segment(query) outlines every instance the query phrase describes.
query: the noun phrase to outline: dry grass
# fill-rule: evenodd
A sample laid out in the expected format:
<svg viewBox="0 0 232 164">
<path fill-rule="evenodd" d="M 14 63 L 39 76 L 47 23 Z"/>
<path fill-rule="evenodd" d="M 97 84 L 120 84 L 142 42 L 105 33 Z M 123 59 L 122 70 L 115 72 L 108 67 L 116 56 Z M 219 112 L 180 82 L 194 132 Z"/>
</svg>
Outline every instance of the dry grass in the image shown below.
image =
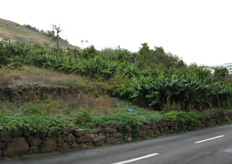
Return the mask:
<svg viewBox="0 0 232 164">
<path fill-rule="evenodd" d="M 42 69 L 34 67 L 23 66 L 22 68 L 14 70 L 10 70 L 5 67 L 0 69 L 0 83 L 9 86 L 21 86 L 29 84 L 34 85 L 32 84 L 51 85 L 55 85 L 70 86 L 70 81 L 72 81 L 74 85 L 78 86 L 78 84 L 82 84 L 86 83 L 87 79 L 81 77 L 73 74 L 66 74 L 53 71 L 52 70 Z"/>
<path fill-rule="evenodd" d="M 20 42 L 27 43 L 37 43 L 41 45 L 42 45 L 45 43 L 51 46 L 55 46 L 55 45 L 51 40 L 50 38 L 45 35 L 31 30 L 23 26 L 13 22 L 6 20 L 0 18 L 0 38 L 8 39 L 12 39 L 16 40 Z M 79 47 L 68 44 L 68 46 L 65 42 L 61 41 L 60 42 L 60 47 L 64 49 L 68 48 L 66 47 L 80 49 Z"/>
<path fill-rule="evenodd" d="M 33 93 L 33 90 L 21 95 L 25 97 L 24 102 L 19 96 L 18 100 L 22 100 L 13 103 L 16 109 L 22 106 L 34 106 L 39 108 L 43 113 L 73 115 L 81 110 L 86 109 L 93 114 L 108 114 L 114 111 L 108 110 L 118 105 L 120 100 L 109 98 L 108 96 L 102 97 L 94 97 L 84 93 L 84 91 L 73 94 L 69 94 L 64 96 L 55 96 L 51 95 L 45 99 L 40 99 L 38 93 Z M 77 88 L 80 90 L 83 88 L 87 88 L 91 86 L 96 86 L 95 81 L 86 77 L 82 77 L 74 74 L 67 74 L 50 70 L 34 67 L 24 66 L 19 69 L 13 70 L 8 69 L 4 67 L 0 69 L 0 87 L 6 87 L 16 88 L 20 86 L 35 86 L 33 85 L 42 86 L 64 86 L 70 88 Z M 14 112 L 13 108 L 9 108 L 10 111 Z M 29 100 L 25 101 L 27 96 L 29 96 Z"/>
</svg>

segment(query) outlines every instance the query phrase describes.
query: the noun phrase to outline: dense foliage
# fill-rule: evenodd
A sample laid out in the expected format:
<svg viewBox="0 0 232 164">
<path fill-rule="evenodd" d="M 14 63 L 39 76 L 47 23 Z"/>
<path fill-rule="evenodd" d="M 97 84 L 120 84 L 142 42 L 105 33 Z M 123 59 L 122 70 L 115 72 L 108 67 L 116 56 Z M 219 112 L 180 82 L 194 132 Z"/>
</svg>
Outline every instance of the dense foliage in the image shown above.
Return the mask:
<svg viewBox="0 0 232 164">
<path fill-rule="evenodd" d="M 8 55 L 9 53 L 7 49 L 3 47 L 5 46 L 4 45 L 1 41 L 0 44 L 0 66 L 3 65 L 9 64 L 7 63 L 9 62 Z"/>
<path fill-rule="evenodd" d="M 107 92 L 131 101 L 142 106 L 158 110 L 162 110 L 166 106 L 178 105 L 181 110 L 188 111 L 192 109 L 202 110 L 215 107 L 226 107 L 231 104 L 232 89 L 230 85 L 225 85 L 219 80 L 217 80 L 205 67 L 191 66 L 187 67 L 185 63 L 177 57 L 169 53 L 166 53 L 162 47 L 156 47 L 154 50 L 149 48 L 147 44 L 142 44 L 142 47 L 138 53 L 132 53 L 126 50 L 122 49 L 113 50 L 109 49 L 98 51 L 92 46 L 85 49 L 80 52 L 71 50 L 67 53 L 63 53 L 57 54 L 55 50 L 41 47 L 36 47 L 32 45 L 28 45 L 17 43 L 12 44 L 6 44 L 4 48 L 2 45 L 1 50 L 8 51 L 8 56 L 12 62 L 15 62 L 30 65 L 34 65 L 38 67 L 51 68 L 69 73 L 75 73 L 96 78 L 100 80 L 109 82 L 108 83 L 106 88 Z"/>
</svg>

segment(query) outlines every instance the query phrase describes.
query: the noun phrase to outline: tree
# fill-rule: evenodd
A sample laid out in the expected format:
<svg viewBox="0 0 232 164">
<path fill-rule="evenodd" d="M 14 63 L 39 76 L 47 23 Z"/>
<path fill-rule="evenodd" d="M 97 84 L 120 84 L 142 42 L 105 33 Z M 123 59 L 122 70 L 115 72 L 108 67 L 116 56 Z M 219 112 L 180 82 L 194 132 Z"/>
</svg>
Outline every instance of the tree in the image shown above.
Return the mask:
<svg viewBox="0 0 232 164">
<path fill-rule="evenodd" d="M 151 55 L 153 51 L 153 50 L 150 49 L 147 43 L 143 43 L 142 45 L 142 49 L 141 47 L 138 53 L 137 62 L 137 66 L 140 68 L 146 68 L 147 65 L 148 67 L 151 61 Z"/>
<path fill-rule="evenodd" d="M 222 81 L 226 78 L 226 75 L 227 77 L 229 73 L 227 69 L 225 68 L 215 68 L 214 71 L 215 69 L 214 75 L 216 78 Z"/>
<path fill-rule="evenodd" d="M 60 40 L 61 40 L 60 36 L 60 32 L 62 31 L 61 27 L 56 25 L 52 25 L 52 31 L 48 31 L 48 36 L 52 38 L 51 39 L 55 42 L 57 53 L 59 53 L 60 45 Z"/>
</svg>

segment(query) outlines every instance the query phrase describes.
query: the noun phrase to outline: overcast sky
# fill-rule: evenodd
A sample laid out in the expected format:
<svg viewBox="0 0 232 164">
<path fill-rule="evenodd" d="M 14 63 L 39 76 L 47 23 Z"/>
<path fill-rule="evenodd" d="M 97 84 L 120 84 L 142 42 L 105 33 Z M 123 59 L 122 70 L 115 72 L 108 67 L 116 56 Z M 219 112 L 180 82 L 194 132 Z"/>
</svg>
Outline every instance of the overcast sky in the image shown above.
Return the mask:
<svg viewBox="0 0 232 164">
<path fill-rule="evenodd" d="M 133 52 L 138 51 L 142 43 L 146 42 L 152 49 L 156 46 L 162 46 L 165 51 L 177 55 L 184 60 L 187 64 L 196 63 L 199 65 L 214 65 L 232 62 L 232 0 L 1 0 L 0 17 L 21 24 L 29 24 L 40 29 L 47 30 L 51 30 L 52 24 L 60 25 L 63 30 L 61 36 L 66 39 L 72 44 L 82 47 L 81 40 L 88 40 L 88 44 L 84 42 L 83 47 L 93 45 L 99 50 L 103 49 L 107 47 L 116 48 L 118 45 Z"/>
</svg>

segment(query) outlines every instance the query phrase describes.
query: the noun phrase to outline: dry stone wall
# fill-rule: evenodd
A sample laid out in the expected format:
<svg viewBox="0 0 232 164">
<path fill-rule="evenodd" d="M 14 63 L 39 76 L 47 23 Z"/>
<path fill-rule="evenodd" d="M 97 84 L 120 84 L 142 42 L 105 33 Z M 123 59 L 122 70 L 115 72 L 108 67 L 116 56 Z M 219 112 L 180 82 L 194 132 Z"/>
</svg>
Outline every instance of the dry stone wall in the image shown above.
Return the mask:
<svg viewBox="0 0 232 164">
<path fill-rule="evenodd" d="M 0 158 L 8 157 L 17 155 L 28 154 L 49 152 L 60 151 L 65 151 L 73 149 L 79 149 L 90 148 L 96 146 L 101 146 L 107 144 L 113 144 L 125 142 L 151 137 L 155 137 L 165 133 L 166 134 L 170 134 L 174 132 L 175 123 L 169 120 L 165 119 L 161 119 L 155 123 L 150 121 L 146 121 L 138 125 L 137 129 L 129 125 L 126 132 L 120 127 L 115 124 L 110 123 L 106 123 L 102 124 L 100 128 L 96 128 L 94 133 L 90 133 L 85 129 L 68 129 L 66 135 L 60 135 L 59 130 L 55 131 L 49 136 L 44 136 L 38 133 L 33 133 L 29 131 L 22 130 L 13 133 L 0 136 Z M 225 116 L 225 121 L 229 121 L 232 120 L 232 111 L 229 111 Z M 214 115 L 211 119 L 211 123 L 215 125 L 223 122 L 217 121 L 217 119 Z M 202 120 L 199 128 L 203 128 L 207 126 L 205 120 Z"/>
<path fill-rule="evenodd" d="M 5 100 L 12 101 L 28 101 L 40 99 L 47 99 L 58 96 L 65 97 L 69 95 L 77 95 L 81 92 L 77 89 L 75 89 L 64 86 L 60 86 L 42 85 L 38 84 L 34 85 L 28 84 L 29 85 L 10 87 L 5 87 L 1 88 L 0 86 L 0 101 L 7 101 Z"/>
</svg>

